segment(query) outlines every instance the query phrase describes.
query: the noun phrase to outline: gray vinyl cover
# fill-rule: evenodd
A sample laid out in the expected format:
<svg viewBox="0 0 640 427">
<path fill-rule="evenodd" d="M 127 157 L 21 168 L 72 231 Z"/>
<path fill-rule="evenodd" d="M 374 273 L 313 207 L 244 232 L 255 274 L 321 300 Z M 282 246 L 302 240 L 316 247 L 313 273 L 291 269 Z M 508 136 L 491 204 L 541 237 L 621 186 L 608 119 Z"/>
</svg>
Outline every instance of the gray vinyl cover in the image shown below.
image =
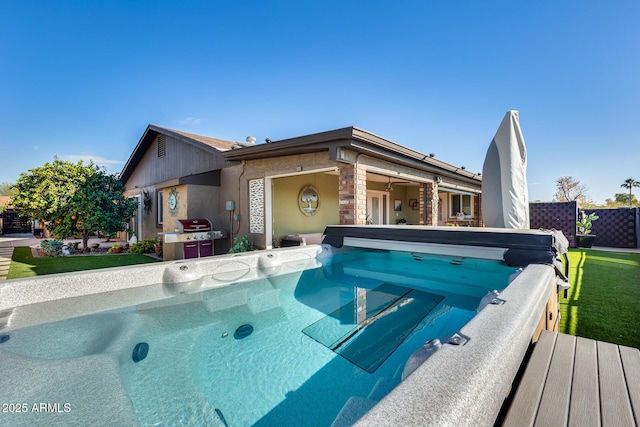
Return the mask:
<svg viewBox="0 0 640 427">
<path fill-rule="evenodd" d="M 484 225 L 490 227 L 517 229 L 526 229 L 530 228 L 528 190 L 526 177 L 527 155 L 524 139 L 520 128 L 518 112 L 513 110 L 506 113 L 488 149 L 482 170 L 482 214 Z"/>
<path fill-rule="evenodd" d="M 568 249 L 568 241 L 561 231 L 555 230 L 515 230 L 479 228 L 451 227 L 397 226 L 364 226 L 332 225 L 325 228 L 323 243 L 339 248 L 343 246 L 345 237 L 431 244 L 454 245 L 462 245 L 480 247 L 505 248 L 504 260 L 508 265 L 517 266 L 524 266 L 530 264 L 552 264 L 558 255 L 566 253 Z"/>
</svg>

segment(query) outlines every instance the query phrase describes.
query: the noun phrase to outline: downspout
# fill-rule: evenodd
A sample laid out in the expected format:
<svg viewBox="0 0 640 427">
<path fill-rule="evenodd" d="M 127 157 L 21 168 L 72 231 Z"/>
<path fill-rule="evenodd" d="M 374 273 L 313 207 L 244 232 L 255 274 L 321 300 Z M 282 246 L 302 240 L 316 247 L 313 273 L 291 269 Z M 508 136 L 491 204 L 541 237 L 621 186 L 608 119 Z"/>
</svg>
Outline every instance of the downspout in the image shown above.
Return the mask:
<svg viewBox="0 0 640 427">
<path fill-rule="evenodd" d="M 237 204 L 236 209 L 237 207 L 238 212 L 241 212 L 241 202 L 242 198 L 241 191 L 241 181 L 243 176 L 245 172 L 245 167 L 246 161 L 242 159 L 241 163 L 242 171 L 238 177 L 238 186 L 237 191 L 238 195 L 237 200 Z M 230 248 L 234 247 L 233 246 L 233 239 L 234 235 L 238 233 L 240 229 L 240 220 L 242 219 L 242 215 L 238 221 L 237 228 L 234 232 L 233 220 L 234 221 L 233 217 L 235 210 L 230 212 Z"/>
</svg>

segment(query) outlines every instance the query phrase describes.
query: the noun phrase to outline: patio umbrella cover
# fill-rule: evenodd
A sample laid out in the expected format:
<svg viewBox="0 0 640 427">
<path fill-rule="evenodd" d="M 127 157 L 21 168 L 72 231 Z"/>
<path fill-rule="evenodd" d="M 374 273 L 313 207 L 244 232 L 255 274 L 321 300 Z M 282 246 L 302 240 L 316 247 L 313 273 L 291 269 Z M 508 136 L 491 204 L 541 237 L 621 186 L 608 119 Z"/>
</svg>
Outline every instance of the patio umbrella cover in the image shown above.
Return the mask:
<svg viewBox="0 0 640 427">
<path fill-rule="evenodd" d="M 482 170 L 482 200 L 481 204 L 483 221 L 486 227 L 521 229 L 529 229 L 529 202 L 526 176 L 527 156 L 525 142 L 520 128 L 518 112 L 513 110 L 506 113 L 488 149 Z"/>
</svg>

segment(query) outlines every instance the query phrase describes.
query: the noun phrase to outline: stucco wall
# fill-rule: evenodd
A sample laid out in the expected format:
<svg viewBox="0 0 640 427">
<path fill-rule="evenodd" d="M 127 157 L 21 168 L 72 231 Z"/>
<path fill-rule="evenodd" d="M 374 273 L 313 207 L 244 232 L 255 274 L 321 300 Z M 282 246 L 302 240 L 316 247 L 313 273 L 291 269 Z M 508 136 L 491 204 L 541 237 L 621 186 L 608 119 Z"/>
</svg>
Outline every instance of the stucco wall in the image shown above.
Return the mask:
<svg viewBox="0 0 640 427">
<path fill-rule="evenodd" d="M 235 209 L 233 213 L 239 215 L 239 219 L 233 221 L 233 237 L 247 235 L 257 247 L 263 248 L 270 244 L 272 237 L 264 234 L 249 234 L 249 208 L 248 203 L 249 199 L 248 190 L 250 180 L 281 175 L 293 175 L 285 179 L 295 178 L 296 174 L 303 176 L 310 176 L 314 170 L 335 167 L 339 164 L 328 159 L 328 152 L 320 152 L 293 156 L 262 159 L 245 161 L 238 165 L 224 168 L 221 172 L 221 180 L 223 184 L 220 197 L 222 211 L 225 207 L 225 200 L 235 201 Z M 281 216 L 277 217 L 274 211 L 274 219 L 279 220 Z M 286 178 L 274 178 L 274 180 L 283 180 Z M 274 237 L 279 237 L 274 229 Z M 298 210 L 297 203 L 294 209 Z"/>
<path fill-rule="evenodd" d="M 322 232 L 327 224 L 337 224 L 339 220 L 338 191 L 338 176 L 328 174 L 319 174 L 292 176 L 273 180 L 273 235 L 277 240 L 289 234 L 300 233 Z M 299 208 L 298 199 L 301 189 L 308 185 L 314 186 L 318 190 L 319 202 L 317 212 L 312 216 L 305 216 Z"/>
</svg>

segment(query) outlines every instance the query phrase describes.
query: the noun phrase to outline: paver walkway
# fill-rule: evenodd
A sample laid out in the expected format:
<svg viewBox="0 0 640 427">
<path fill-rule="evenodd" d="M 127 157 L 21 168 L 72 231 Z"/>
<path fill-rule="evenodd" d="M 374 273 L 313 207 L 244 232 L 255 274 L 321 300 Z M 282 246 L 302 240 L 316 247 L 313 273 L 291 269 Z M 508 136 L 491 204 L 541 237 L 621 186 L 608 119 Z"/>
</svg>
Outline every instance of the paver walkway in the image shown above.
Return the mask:
<svg viewBox="0 0 640 427">
<path fill-rule="evenodd" d="M 6 280 L 10 266 L 13 252 L 13 247 L 0 247 L 0 281 Z"/>
</svg>

